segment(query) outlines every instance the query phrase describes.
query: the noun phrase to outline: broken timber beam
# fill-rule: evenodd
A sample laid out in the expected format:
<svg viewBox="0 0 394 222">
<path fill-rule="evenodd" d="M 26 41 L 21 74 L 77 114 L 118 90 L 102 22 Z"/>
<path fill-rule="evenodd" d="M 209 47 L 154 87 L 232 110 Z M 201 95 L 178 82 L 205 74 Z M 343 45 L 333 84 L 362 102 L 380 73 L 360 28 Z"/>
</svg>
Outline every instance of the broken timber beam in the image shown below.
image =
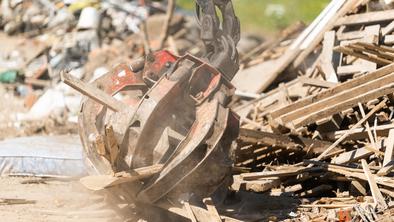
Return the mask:
<svg viewBox="0 0 394 222">
<path fill-rule="evenodd" d="M 289 136 L 272 133 L 241 128 L 239 138 L 242 142 L 251 143 L 257 143 L 262 144 L 268 146 L 283 147 L 283 148 L 299 150 L 301 146 L 305 152 L 311 152 L 319 154 L 325 151 L 332 143 L 324 141 L 316 140 L 294 135 Z M 341 149 L 336 148 L 332 151 L 337 151 Z"/>
<path fill-rule="evenodd" d="M 361 159 L 366 158 L 374 154 L 374 152 L 364 147 L 362 148 L 360 148 L 353 150 L 340 154 L 331 161 L 332 163 L 337 164 L 344 164 L 352 162 L 355 162 Z"/>
<path fill-rule="evenodd" d="M 80 179 L 80 182 L 88 189 L 96 191 L 101 190 L 124 183 L 128 183 L 147 178 L 161 171 L 163 167 L 162 163 L 150 166 L 135 169 L 125 172 L 125 171 L 117 173 L 114 175 L 97 175 L 87 176 Z"/>
<path fill-rule="evenodd" d="M 290 169 L 279 170 L 275 171 L 267 171 L 259 172 L 245 173 L 241 174 L 241 178 L 244 180 L 256 180 L 264 178 L 281 177 L 286 177 L 298 175 L 302 173 L 307 172 L 319 171 L 322 169 L 319 167 L 294 167 Z"/>
<path fill-rule="evenodd" d="M 387 25 L 387 26 L 382 29 L 382 36 L 385 36 L 393 32 L 394 30 L 394 21 L 393 21 L 391 22 Z"/>
<path fill-rule="evenodd" d="M 289 105 L 273 111 L 271 114 L 272 118 L 276 120 L 281 124 L 293 121 L 294 126 L 295 128 L 309 124 L 323 118 L 328 117 L 345 109 L 354 107 L 360 102 L 362 103 L 394 92 L 394 64 L 391 64 L 375 71 L 355 79 L 348 81 L 326 90 L 318 94 L 310 96 Z"/>
<path fill-rule="evenodd" d="M 386 143 L 384 158 L 383 162 L 383 166 L 379 171 L 377 174 L 377 175 L 382 176 L 386 175 L 391 172 L 391 171 L 394 167 L 394 129 L 389 130 L 389 134 Z"/>
<path fill-rule="evenodd" d="M 329 172 L 340 174 L 350 178 L 355 178 L 360 179 L 364 181 L 368 181 L 367 177 L 362 169 L 359 169 L 342 166 L 316 161 L 312 161 L 306 160 L 305 163 L 308 163 L 313 166 L 314 165 L 321 166 L 321 169 L 325 169 Z M 391 182 L 392 178 L 390 177 L 376 176 L 378 175 L 373 174 L 373 176 L 377 184 L 388 187 L 393 189 L 394 187 L 394 183 Z"/>
<path fill-rule="evenodd" d="M 383 11 L 371 12 L 365 13 L 346 16 L 340 18 L 335 22 L 335 26 L 350 25 L 361 25 L 374 23 L 378 23 L 384 21 L 394 20 L 394 10 L 387 10 Z"/>
<path fill-rule="evenodd" d="M 330 152 L 344 140 L 353 130 L 359 127 L 366 121 L 376 112 L 386 105 L 387 98 L 377 105 L 364 117 L 354 125 L 351 128 L 351 129 L 337 140 L 328 148 L 321 154 L 315 159 L 317 160 L 321 160 L 327 157 L 328 153 Z"/>
<path fill-rule="evenodd" d="M 309 96 L 285 107 L 280 108 L 272 112 L 271 115 L 273 118 L 277 118 L 282 115 L 303 107 L 313 103 L 313 102 L 325 99 L 340 93 L 344 91 L 355 87 L 371 81 L 375 79 L 380 78 L 394 72 L 394 64 L 386 66 L 375 71 L 349 81 L 340 84 L 333 88 L 324 91 L 318 94 Z"/>
<path fill-rule="evenodd" d="M 354 107 L 358 102 L 364 103 L 368 101 L 394 92 L 394 81 L 392 83 L 384 86 L 383 81 L 381 86 L 374 90 L 372 90 L 366 93 L 344 101 L 342 99 L 341 97 L 336 97 L 337 101 L 343 101 L 339 103 L 329 106 L 326 108 L 322 107 L 323 110 L 318 110 L 305 116 L 295 120 L 293 122 L 295 129 L 315 122 L 322 118 L 331 116 L 332 115 L 338 113 L 343 110 Z M 394 80 L 394 74 L 391 76 Z M 352 95 L 358 95 L 357 93 Z"/>
<path fill-rule="evenodd" d="M 338 78 L 335 70 L 333 66 L 333 55 L 334 53 L 333 48 L 335 44 L 336 40 L 336 38 L 335 31 L 328 31 L 330 32 L 326 32 L 324 36 L 322 53 L 320 63 L 321 68 L 325 76 L 325 80 L 332 83 L 338 83 Z"/>
<path fill-rule="evenodd" d="M 222 220 L 211 198 L 204 198 L 203 201 L 206 206 L 209 213 L 210 213 L 211 217 L 213 220 L 213 222 L 222 222 Z"/>
<path fill-rule="evenodd" d="M 85 95 L 99 103 L 115 111 L 120 111 L 125 109 L 129 107 L 125 104 L 117 100 L 110 95 L 99 89 L 74 77 L 71 74 L 64 72 L 61 73 L 61 78 L 63 82 L 76 90 L 81 93 Z"/>
<path fill-rule="evenodd" d="M 352 131 L 352 133 L 348 135 L 347 140 L 362 140 L 368 137 L 366 128 L 358 128 Z M 389 133 L 390 130 L 394 128 L 394 124 L 387 124 L 383 125 L 380 125 L 373 129 L 376 131 L 376 132 L 378 136 L 383 137 L 387 137 Z M 339 139 L 342 135 L 346 133 L 349 130 L 338 130 L 340 131 L 331 132 L 323 134 L 323 138 L 325 138 L 328 140 L 335 140 Z"/>
<path fill-rule="evenodd" d="M 365 49 L 358 47 L 356 46 L 358 45 L 350 45 L 346 46 L 338 46 L 334 48 L 334 51 L 340 52 L 344 54 L 350 55 L 365 60 L 384 66 L 392 63 L 393 61 L 378 57 L 372 56 L 370 54 L 366 54 L 362 53 L 363 49 L 364 51 Z"/>
<path fill-rule="evenodd" d="M 304 77 L 300 77 L 300 81 L 301 81 L 303 86 L 313 86 L 323 88 L 331 88 L 336 86 L 338 84 L 334 82 L 332 82 L 311 78 Z"/>
<path fill-rule="evenodd" d="M 381 193 L 374 177 L 370 171 L 367 163 L 365 159 L 361 160 L 362 165 L 365 175 L 367 178 L 370 188 L 373 198 L 376 204 L 383 210 L 387 209 L 388 207 L 387 203 L 386 203 L 384 198 Z"/>
</svg>

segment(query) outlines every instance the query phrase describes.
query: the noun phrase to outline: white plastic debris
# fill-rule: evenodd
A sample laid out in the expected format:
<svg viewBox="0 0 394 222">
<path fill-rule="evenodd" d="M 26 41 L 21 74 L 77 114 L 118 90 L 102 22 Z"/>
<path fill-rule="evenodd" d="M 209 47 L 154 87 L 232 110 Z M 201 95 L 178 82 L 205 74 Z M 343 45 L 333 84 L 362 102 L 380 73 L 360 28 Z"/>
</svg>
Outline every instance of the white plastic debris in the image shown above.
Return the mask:
<svg viewBox="0 0 394 222">
<path fill-rule="evenodd" d="M 79 30 L 84 29 L 97 29 L 99 25 L 100 16 L 99 13 L 96 8 L 92 7 L 87 7 L 82 10 L 80 17 L 78 21 L 77 27 Z"/>
<path fill-rule="evenodd" d="M 18 113 L 17 116 L 17 120 L 20 121 L 25 121 L 42 119 L 46 117 L 47 117 L 53 113 L 60 113 L 64 110 L 65 106 L 65 100 L 64 96 L 62 92 L 54 89 L 48 89 L 37 101 L 31 108 L 28 113 Z"/>
</svg>

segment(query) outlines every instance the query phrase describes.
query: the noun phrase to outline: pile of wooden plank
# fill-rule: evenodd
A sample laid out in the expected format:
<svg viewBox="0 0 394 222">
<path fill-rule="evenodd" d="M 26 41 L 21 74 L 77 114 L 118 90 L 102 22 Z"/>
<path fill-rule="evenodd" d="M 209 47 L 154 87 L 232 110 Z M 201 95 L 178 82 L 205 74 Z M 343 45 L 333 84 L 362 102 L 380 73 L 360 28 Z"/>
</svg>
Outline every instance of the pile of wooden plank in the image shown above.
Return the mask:
<svg viewBox="0 0 394 222">
<path fill-rule="evenodd" d="M 351 221 L 374 221 L 394 218 L 394 135 L 394 6 L 390 1 L 345 0 L 334 0 L 327 7 L 298 37 L 286 37 L 288 47 L 277 59 L 264 61 L 265 65 L 249 63 L 238 75 L 238 81 L 245 72 L 245 77 L 239 85 L 242 92 L 234 103 L 234 108 L 242 118 L 242 127 L 235 152 L 235 172 L 233 189 L 299 198 L 301 202 L 297 207 L 297 218 L 307 218 L 307 221 Z M 247 78 L 252 68 L 254 73 L 254 82 Z M 251 87 L 243 87 L 249 81 Z"/>
</svg>

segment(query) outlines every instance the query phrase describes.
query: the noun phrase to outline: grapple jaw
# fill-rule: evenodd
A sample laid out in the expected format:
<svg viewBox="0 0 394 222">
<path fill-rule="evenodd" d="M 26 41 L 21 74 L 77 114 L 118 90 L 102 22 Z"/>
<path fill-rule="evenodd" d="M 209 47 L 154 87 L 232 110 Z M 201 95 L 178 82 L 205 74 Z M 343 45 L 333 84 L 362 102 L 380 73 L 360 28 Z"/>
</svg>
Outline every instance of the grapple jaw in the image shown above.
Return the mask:
<svg viewBox="0 0 394 222">
<path fill-rule="evenodd" d="M 207 63 L 195 57 L 188 55 L 178 58 L 166 51 L 159 51 L 146 60 L 144 67 L 139 70 L 133 70 L 132 66 L 120 65 L 111 72 L 96 80 L 93 84 L 110 95 L 122 94 L 126 106 L 122 109 L 115 112 L 100 104 L 88 97 L 83 101 L 79 118 L 80 134 L 88 155 L 89 161 L 99 174 L 115 173 L 163 163 L 163 170 L 144 181 L 144 185 L 137 195 L 137 199 L 144 202 L 153 203 L 165 196 L 177 199 L 184 196 L 200 198 L 208 196 L 220 186 L 230 176 L 231 162 L 229 155 L 229 150 L 238 133 L 239 123 L 238 116 L 226 107 L 227 103 L 234 91 L 234 87 L 219 71 Z"/>
<path fill-rule="evenodd" d="M 149 54 L 146 58 L 137 60 L 131 64 L 121 64 L 108 73 L 97 79 L 90 85 L 73 78 L 69 75 L 62 75 L 63 81 L 87 96 L 83 100 L 79 117 L 79 129 L 82 141 L 87 154 L 87 160 L 96 174 L 107 174 L 103 188 L 110 185 L 140 181 L 140 187 L 132 193 L 137 200 L 147 203 L 157 203 L 164 198 L 176 200 L 201 199 L 210 195 L 219 187 L 229 181 L 232 162 L 229 156 L 231 144 L 237 138 L 239 127 L 239 117 L 226 106 L 235 90 L 230 82 L 239 67 L 236 46 L 239 40 L 239 22 L 234 13 L 231 0 L 197 0 L 197 13 L 201 28 L 201 37 L 207 52 L 203 59 L 188 55 L 178 57 L 165 50 Z M 216 7 L 221 10 L 222 19 L 218 18 Z M 108 174 L 115 176 L 108 180 Z"/>
</svg>

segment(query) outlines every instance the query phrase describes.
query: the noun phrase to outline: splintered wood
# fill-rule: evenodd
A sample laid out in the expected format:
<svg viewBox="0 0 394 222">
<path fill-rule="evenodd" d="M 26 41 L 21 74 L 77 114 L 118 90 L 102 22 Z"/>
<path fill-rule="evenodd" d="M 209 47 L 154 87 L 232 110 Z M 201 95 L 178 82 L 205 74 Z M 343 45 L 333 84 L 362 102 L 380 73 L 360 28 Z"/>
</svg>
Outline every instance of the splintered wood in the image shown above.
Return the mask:
<svg viewBox="0 0 394 222">
<path fill-rule="evenodd" d="M 289 44 L 288 52 L 271 63 L 273 71 L 260 69 L 260 76 L 268 75 L 262 84 L 268 85 L 251 100 L 238 98 L 233 107 L 240 115 L 242 124 L 235 152 L 235 173 L 232 189 L 283 196 L 292 196 L 296 198 L 306 198 L 298 208 L 297 214 L 313 221 L 346 221 L 346 215 L 354 221 L 378 221 L 383 218 L 394 218 L 392 210 L 394 194 L 394 21 L 394 4 L 366 0 L 344 1 L 337 0 L 332 2 L 316 20 Z M 278 79 L 267 82 L 274 72 Z M 249 71 L 259 66 L 248 63 Z M 285 61 L 277 66 L 280 60 Z"/>
</svg>

